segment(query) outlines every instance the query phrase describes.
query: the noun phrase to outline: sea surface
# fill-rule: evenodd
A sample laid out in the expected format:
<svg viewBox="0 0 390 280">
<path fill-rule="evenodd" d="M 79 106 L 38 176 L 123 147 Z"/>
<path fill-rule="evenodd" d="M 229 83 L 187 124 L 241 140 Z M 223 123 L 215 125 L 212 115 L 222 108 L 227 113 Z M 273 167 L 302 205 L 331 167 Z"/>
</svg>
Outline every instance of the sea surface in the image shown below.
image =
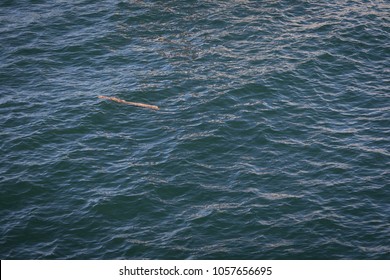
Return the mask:
<svg viewBox="0 0 390 280">
<path fill-rule="evenodd" d="M 360 1 L 205 0 L 193 1 L 91 1 L 83 0 L 21 1 L 1 0 L 0 5 L 0 259 L 390 259 L 390 2 L 386 0 Z M 160 110 L 136 107 L 98 98 L 99 94 L 159 106 Z"/>
</svg>

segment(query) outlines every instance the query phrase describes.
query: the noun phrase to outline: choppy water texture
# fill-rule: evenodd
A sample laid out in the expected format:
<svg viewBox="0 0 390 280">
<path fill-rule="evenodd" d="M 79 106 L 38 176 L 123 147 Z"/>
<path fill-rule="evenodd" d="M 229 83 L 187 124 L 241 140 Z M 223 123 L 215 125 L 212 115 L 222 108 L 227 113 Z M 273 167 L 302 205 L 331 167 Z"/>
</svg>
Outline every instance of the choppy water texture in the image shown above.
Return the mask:
<svg viewBox="0 0 390 280">
<path fill-rule="evenodd" d="M 0 258 L 5 259 L 390 259 L 390 3 L 386 1 L 214 1 L 1 1 L 0 12 Z M 98 95 L 114 96 L 130 101 L 157 105 L 162 109 L 155 111 L 98 99 Z"/>
</svg>

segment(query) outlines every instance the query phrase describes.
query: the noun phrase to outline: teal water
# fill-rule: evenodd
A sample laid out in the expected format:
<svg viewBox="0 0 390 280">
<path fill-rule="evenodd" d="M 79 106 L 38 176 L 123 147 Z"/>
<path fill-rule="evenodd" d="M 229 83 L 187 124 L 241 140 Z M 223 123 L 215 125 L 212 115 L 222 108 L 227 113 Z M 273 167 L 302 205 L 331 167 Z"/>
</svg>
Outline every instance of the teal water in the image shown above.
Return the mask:
<svg viewBox="0 0 390 280">
<path fill-rule="evenodd" d="M 250 0 L 206 1 L 86 1 L 4 1 L 0 5 L 0 256 L 4 259 L 390 259 L 390 1 L 254 1 Z M 100 95 L 114 96 L 129 101 L 159 105 L 160 111 L 134 107 L 96 98 Z"/>
</svg>

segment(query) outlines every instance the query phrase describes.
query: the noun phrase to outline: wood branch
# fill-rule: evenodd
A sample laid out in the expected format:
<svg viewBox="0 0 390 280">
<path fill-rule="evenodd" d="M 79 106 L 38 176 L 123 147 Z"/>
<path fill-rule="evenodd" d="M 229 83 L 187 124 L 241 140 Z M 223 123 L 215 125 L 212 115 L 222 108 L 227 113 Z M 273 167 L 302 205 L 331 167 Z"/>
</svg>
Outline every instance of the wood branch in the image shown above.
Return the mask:
<svg viewBox="0 0 390 280">
<path fill-rule="evenodd" d="M 133 102 L 126 101 L 115 97 L 102 96 L 98 96 L 98 98 L 110 100 L 116 102 L 125 104 L 135 106 L 147 108 L 157 110 L 159 110 L 159 108 L 158 106 L 141 103 Z"/>
</svg>

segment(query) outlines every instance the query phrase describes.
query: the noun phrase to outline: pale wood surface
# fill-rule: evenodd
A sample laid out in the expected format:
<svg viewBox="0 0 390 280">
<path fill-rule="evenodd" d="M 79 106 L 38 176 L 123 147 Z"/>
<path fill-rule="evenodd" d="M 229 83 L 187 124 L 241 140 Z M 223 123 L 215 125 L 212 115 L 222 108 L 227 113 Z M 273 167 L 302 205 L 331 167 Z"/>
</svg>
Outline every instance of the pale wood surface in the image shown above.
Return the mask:
<svg viewBox="0 0 390 280">
<path fill-rule="evenodd" d="M 98 98 L 104 99 L 111 100 L 115 102 L 122 103 L 129 105 L 141 107 L 157 110 L 159 110 L 159 108 L 158 106 L 141 103 L 125 101 L 125 100 L 114 97 L 102 96 L 98 96 Z"/>
</svg>

